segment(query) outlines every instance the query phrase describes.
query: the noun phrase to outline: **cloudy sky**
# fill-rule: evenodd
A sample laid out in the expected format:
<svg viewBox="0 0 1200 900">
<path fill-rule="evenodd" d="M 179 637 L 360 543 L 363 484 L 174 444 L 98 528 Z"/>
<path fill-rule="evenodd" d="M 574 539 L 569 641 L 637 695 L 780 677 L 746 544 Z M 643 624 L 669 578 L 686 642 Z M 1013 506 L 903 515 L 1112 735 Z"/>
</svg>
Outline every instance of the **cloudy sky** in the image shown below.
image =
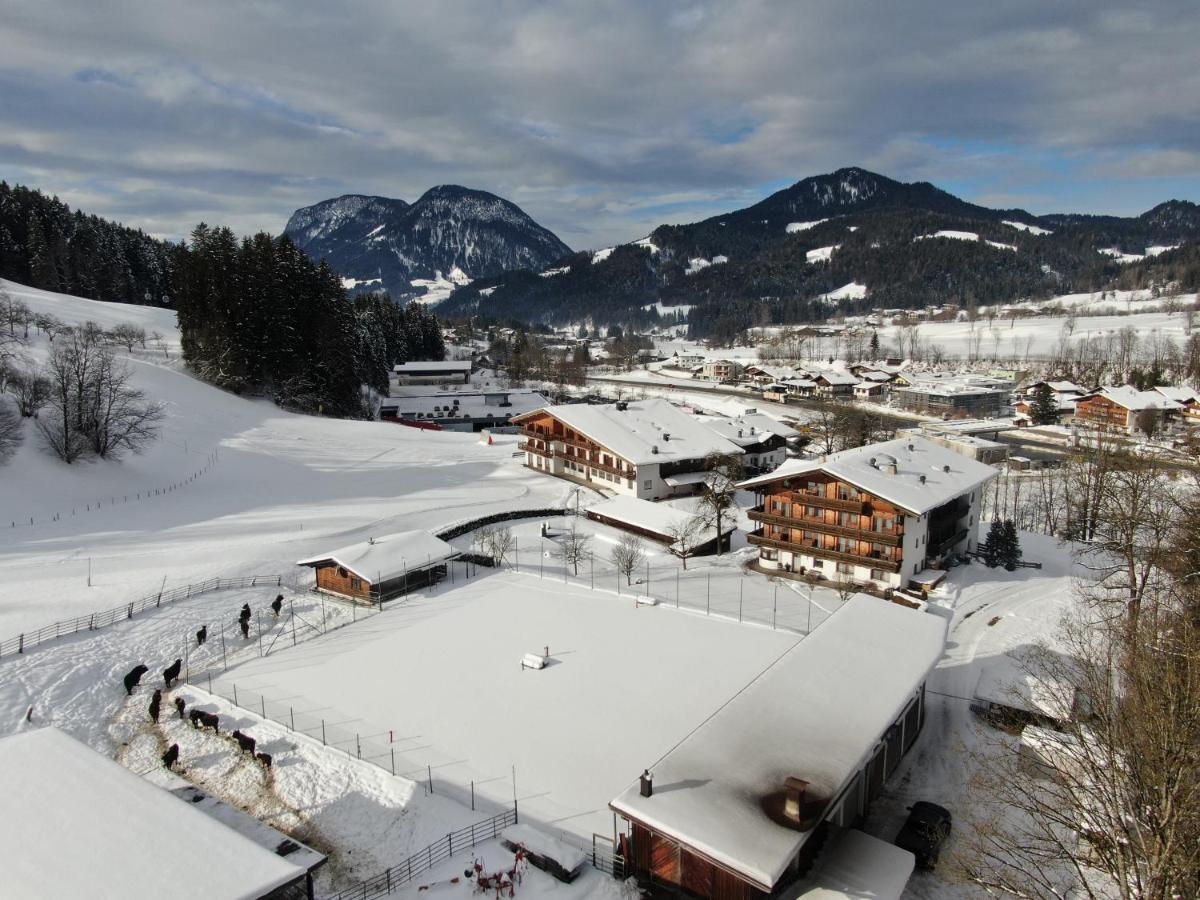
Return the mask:
<svg viewBox="0 0 1200 900">
<path fill-rule="evenodd" d="M 413 200 L 433 184 L 458 182 L 512 199 L 576 249 L 638 238 L 661 222 L 691 221 L 750 203 L 805 176 L 855 164 L 904 180 L 928 180 L 978 203 L 1051 211 L 1138 213 L 1171 196 L 1200 201 L 1200 19 L 1194 1 L 1111 4 L 1100 0 L 962 2 L 823 0 L 693 2 L 517 0 L 309 2 L 305 0 L 0 0 L 0 178 L 42 188 L 79 207 L 174 238 L 202 219 L 241 231 L 280 230 L 294 208 L 344 193 L 371 193 Z"/>
</svg>

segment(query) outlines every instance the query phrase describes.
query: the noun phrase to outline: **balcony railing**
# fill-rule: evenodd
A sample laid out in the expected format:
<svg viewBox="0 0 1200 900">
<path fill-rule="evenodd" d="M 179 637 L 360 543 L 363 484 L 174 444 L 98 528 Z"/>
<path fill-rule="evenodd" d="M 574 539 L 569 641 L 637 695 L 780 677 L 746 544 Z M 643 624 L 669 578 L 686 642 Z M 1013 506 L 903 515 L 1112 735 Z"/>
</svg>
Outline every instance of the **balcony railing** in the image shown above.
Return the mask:
<svg viewBox="0 0 1200 900">
<path fill-rule="evenodd" d="M 819 546 L 813 546 L 809 543 L 784 540 L 765 536 L 761 529 L 750 533 L 747 538 L 751 544 L 790 551 L 816 557 L 881 569 L 892 572 L 899 572 L 902 560 L 867 555 L 847 553 Z"/>
<path fill-rule="evenodd" d="M 968 529 L 963 528 L 948 536 L 939 540 L 931 540 L 927 554 L 930 556 L 939 556 L 951 547 L 966 539 L 968 535 Z"/>
<path fill-rule="evenodd" d="M 802 517 L 794 517 L 766 511 L 761 505 L 747 511 L 751 520 L 780 526 L 799 531 L 804 530 L 845 537 L 892 546 L 901 546 L 904 534 L 901 529 L 886 532 L 827 523 Z"/>
<path fill-rule="evenodd" d="M 804 491 L 793 491 L 793 503 L 797 504 L 814 506 L 859 514 L 867 512 L 869 504 L 865 499 L 849 500 L 828 497 L 822 494 L 811 494 Z"/>
<path fill-rule="evenodd" d="M 636 470 L 589 460 L 581 456 L 575 456 L 568 453 L 537 447 L 532 439 L 518 444 L 518 450 L 533 453 L 548 459 L 558 459 L 573 462 L 578 466 L 592 468 L 608 472 L 622 478 L 633 480 L 636 476 Z"/>
</svg>

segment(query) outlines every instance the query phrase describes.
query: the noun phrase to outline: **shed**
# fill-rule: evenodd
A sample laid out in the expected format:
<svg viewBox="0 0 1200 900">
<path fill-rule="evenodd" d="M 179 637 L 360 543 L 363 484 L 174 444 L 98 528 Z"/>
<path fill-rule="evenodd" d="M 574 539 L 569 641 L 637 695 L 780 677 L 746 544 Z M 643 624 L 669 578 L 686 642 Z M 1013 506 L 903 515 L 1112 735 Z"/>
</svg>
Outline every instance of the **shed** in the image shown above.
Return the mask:
<svg viewBox="0 0 1200 900">
<path fill-rule="evenodd" d="M 460 553 L 454 547 L 426 531 L 405 531 L 382 536 L 298 561 L 298 565 L 313 567 L 316 573 L 316 590 L 352 599 L 378 602 L 395 598 L 415 588 L 435 583 L 446 575 L 446 563 Z"/>
<path fill-rule="evenodd" d="M 309 897 L 308 868 L 281 856 L 52 726 L 19 733 L 0 740 L 0 789 L 10 814 L 0 817 L 0 844 L 3 848 L 3 893 L 6 898 L 84 897 L 95 898 L 171 898 L 175 900 L 212 900 Z"/>
<path fill-rule="evenodd" d="M 685 555 L 676 544 L 677 529 L 696 517 L 694 512 L 669 505 L 619 495 L 592 505 L 587 511 L 588 518 L 623 530 L 632 532 L 668 546 L 673 554 Z M 717 536 L 715 526 L 704 526 L 697 524 L 693 545 L 687 550 L 686 556 L 705 555 L 717 552 Z M 737 529 L 735 517 L 731 515 L 722 524 L 722 550 L 730 547 L 730 534 Z"/>
</svg>

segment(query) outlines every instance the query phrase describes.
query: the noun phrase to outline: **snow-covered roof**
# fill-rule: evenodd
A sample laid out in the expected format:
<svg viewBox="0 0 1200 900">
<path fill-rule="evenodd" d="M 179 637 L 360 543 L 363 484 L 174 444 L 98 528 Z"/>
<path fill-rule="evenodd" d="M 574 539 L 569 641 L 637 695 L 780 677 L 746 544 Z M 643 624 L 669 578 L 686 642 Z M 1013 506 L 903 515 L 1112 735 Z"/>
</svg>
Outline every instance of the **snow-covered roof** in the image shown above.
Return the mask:
<svg viewBox="0 0 1200 900">
<path fill-rule="evenodd" d="M 305 869 L 263 847 L 61 731 L 50 727 L 16 734 L 0 740 L 0 791 L 9 812 L 0 818 L 0 843 L 11 851 L 4 854 L 3 895 L 12 898 L 73 897 L 117 898 L 166 896 L 175 900 L 259 897 L 306 874 Z"/>
<path fill-rule="evenodd" d="M 445 373 L 462 372 L 470 372 L 473 364 L 469 361 L 413 361 L 394 365 L 393 370 L 394 374 L 413 374 L 429 372 Z"/>
<path fill-rule="evenodd" d="M 712 452 L 739 455 L 742 449 L 665 400 L 649 399 L 601 405 L 565 404 L 548 406 L 527 415 L 544 412 L 635 465 L 701 458 Z"/>
<path fill-rule="evenodd" d="M 404 531 L 381 536 L 299 561 L 296 565 L 315 566 L 324 563 L 335 563 L 373 584 L 403 576 L 407 572 L 421 569 L 457 555 L 455 548 L 426 531 Z"/>
<path fill-rule="evenodd" d="M 1154 388 L 1154 391 L 1161 394 L 1165 397 L 1182 405 L 1186 405 L 1200 398 L 1200 393 L 1188 387 L 1176 386 L 1162 386 Z"/>
<path fill-rule="evenodd" d="M 762 441 L 772 435 L 776 435 L 786 440 L 800 437 L 799 432 L 765 414 L 749 412 L 735 418 L 704 417 L 700 420 L 707 426 L 729 440 L 743 447 Z"/>
<path fill-rule="evenodd" d="M 1030 386 L 1031 391 L 1045 383 L 1054 393 L 1064 393 L 1083 394 L 1087 392 L 1086 389 L 1068 380 L 1062 380 L 1060 381 L 1048 381 L 1038 382 Z"/>
<path fill-rule="evenodd" d="M 626 495 L 617 495 L 589 506 L 588 512 L 669 538 L 674 527 L 695 516 L 694 512 L 669 505 L 640 499 Z M 700 529 L 698 533 L 701 541 L 715 537 L 715 526 Z M 737 523 L 731 519 L 722 522 L 723 534 L 735 530 Z"/>
<path fill-rule="evenodd" d="M 855 384 L 860 380 L 849 372 L 834 370 L 822 370 L 814 376 L 818 380 L 823 380 L 832 385 L 851 385 Z"/>
<path fill-rule="evenodd" d="M 806 779 L 813 794 L 833 799 L 862 766 L 944 651 L 946 620 L 858 593 L 806 638 L 797 643 L 651 767 L 654 787 L 652 797 L 642 797 L 636 781 L 609 804 L 613 809 L 687 845 L 768 891 L 776 884 L 810 834 L 779 824 L 763 812 L 762 798 L 782 789 L 786 777 Z"/>
<path fill-rule="evenodd" d="M 915 867 L 915 857 L 909 851 L 855 829 L 849 829 L 832 839 L 831 845 L 821 852 L 818 867 L 805 881 L 795 896 L 796 900 L 899 900 Z"/>
<path fill-rule="evenodd" d="M 1129 385 L 1103 387 L 1087 396 L 1103 396 L 1120 406 L 1130 411 L 1151 410 L 1168 410 L 1181 408 L 1183 404 L 1155 390 L 1140 391 Z"/>
<path fill-rule="evenodd" d="M 920 514 L 931 510 L 991 480 L 998 472 L 992 466 L 973 460 L 949 448 L 919 437 L 907 437 L 843 451 L 813 460 L 790 460 L 771 473 L 742 482 L 739 486 L 748 489 L 815 472 L 822 472 L 890 502 L 912 513 Z M 893 460 L 896 466 L 895 475 L 885 470 Z"/>
</svg>

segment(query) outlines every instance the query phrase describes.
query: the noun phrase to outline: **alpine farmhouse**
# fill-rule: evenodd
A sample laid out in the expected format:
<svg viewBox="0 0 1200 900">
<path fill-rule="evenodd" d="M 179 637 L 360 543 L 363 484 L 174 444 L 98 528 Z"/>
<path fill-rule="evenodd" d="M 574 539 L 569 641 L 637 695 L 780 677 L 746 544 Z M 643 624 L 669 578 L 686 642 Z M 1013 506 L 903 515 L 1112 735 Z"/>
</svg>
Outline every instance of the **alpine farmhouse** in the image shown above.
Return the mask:
<svg viewBox="0 0 1200 900">
<path fill-rule="evenodd" d="M 773 472 L 742 482 L 740 488 L 755 491 L 759 501 L 747 514 L 762 526 L 749 535 L 749 542 L 760 547 L 759 567 L 884 588 L 904 588 L 926 569 L 940 566 L 953 555 L 974 550 L 983 491 L 997 470 L 923 438 L 911 437 L 848 450 L 817 459 L 790 461 Z"/>
</svg>

